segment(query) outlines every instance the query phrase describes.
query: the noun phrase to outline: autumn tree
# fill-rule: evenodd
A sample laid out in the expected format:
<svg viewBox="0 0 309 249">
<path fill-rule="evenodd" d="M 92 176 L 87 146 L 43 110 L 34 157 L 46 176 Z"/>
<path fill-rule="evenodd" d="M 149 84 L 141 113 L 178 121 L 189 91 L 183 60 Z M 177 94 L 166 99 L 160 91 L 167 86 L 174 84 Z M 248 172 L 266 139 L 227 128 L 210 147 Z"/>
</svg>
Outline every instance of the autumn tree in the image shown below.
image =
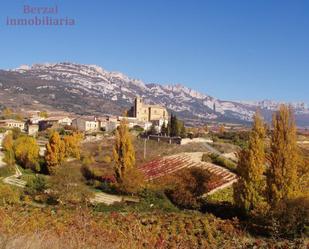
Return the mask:
<svg viewBox="0 0 309 249">
<path fill-rule="evenodd" d="M 134 168 L 135 166 L 135 153 L 134 148 L 132 142 L 131 136 L 128 129 L 127 125 L 127 121 L 125 119 L 121 120 L 120 125 L 117 129 L 116 132 L 116 137 L 114 146 L 113 151 L 113 155 L 115 163 L 115 170 L 116 178 L 118 182 L 122 182 L 123 178 L 127 171 Z"/>
<path fill-rule="evenodd" d="M 249 138 L 248 148 L 243 148 L 239 153 L 239 160 L 237 168 L 237 171 L 239 178 L 238 182 L 234 184 L 234 200 L 237 205 L 246 213 L 259 207 L 264 201 L 265 179 L 263 175 L 265 170 L 265 146 L 264 142 L 265 136 L 265 131 L 264 124 L 259 113 L 257 112 L 254 117 L 253 122 L 253 126 Z"/>
<path fill-rule="evenodd" d="M 17 161 L 22 167 L 31 169 L 35 171 L 40 171 L 39 156 L 39 146 L 35 138 L 27 136 L 21 136 L 15 140 L 14 145 L 14 153 Z"/>
<path fill-rule="evenodd" d="M 43 111 L 39 112 L 39 117 L 43 118 L 47 118 L 48 117 L 48 113 L 46 111 Z"/>
<path fill-rule="evenodd" d="M 81 143 L 83 137 L 81 133 L 77 133 L 75 132 L 71 135 L 67 135 L 63 137 L 63 139 L 65 147 L 65 157 L 71 157 L 75 158 L 80 159 Z"/>
<path fill-rule="evenodd" d="M 292 109 L 285 105 L 281 105 L 278 111 L 273 116 L 272 124 L 273 128 L 271 139 L 269 160 L 270 164 L 267 174 L 267 192 L 269 203 L 274 207 L 281 201 L 287 200 L 295 197 L 298 191 L 299 186 L 298 181 L 298 168 L 301 162 L 299 152 L 297 147 L 296 130 Z"/>
<path fill-rule="evenodd" d="M 46 145 L 45 159 L 48 172 L 53 174 L 63 161 L 65 157 L 65 144 L 63 140 L 61 138 L 58 132 L 53 132 L 50 138 L 48 143 Z"/>
<path fill-rule="evenodd" d="M 223 124 L 222 123 L 219 127 L 219 133 L 222 134 L 225 132 L 225 128 Z"/>
<path fill-rule="evenodd" d="M 13 166 L 15 163 L 15 157 L 14 153 L 13 144 L 14 144 L 13 137 L 12 133 L 8 133 L 4 138 L 2 142 L 2 146 L 4 151 L 4 159 L 3 159 L 8 165 L 9 166 Z"/>
<path fill-rule="evenodd" d="M 6 118 L 11 118 L 13 113 L 11 109 L 9 108 L 5 108 L 2 112 L 2 114 L 4 117 L 4 118 L 8 119 Z"/>
</svg>

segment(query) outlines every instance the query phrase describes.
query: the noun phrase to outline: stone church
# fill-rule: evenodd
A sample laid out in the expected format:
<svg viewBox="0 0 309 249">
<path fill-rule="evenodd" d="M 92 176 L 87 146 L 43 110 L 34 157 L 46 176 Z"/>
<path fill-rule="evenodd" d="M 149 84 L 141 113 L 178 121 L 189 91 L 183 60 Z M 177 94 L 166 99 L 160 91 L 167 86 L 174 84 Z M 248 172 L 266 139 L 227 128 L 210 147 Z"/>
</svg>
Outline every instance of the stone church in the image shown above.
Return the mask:
<svg viewBox="0 0 309 249">
<path fill-rule="evenodd" d="M 168 114 L 167 109 L 159 105 L 151 105 L 145 104 L 141 98 L 137 96 L 134 102 L 134 106 L 130 108 L 129 114 L 130 116 L 135 117 L 136 117 L 138 121 L 142 121 L 144 122 L 162 120 L 168 120 Z"/>
</svg>

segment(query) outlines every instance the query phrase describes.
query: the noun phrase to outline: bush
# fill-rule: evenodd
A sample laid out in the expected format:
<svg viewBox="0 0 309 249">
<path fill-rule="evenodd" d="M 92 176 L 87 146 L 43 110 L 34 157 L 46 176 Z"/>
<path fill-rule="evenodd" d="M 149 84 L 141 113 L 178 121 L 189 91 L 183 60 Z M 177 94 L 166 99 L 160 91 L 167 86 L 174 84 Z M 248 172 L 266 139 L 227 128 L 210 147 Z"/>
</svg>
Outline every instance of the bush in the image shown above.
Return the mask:
<svg viewBox="0 0 309 249">
<path fill-rule="evenodd" d="M 176 172 L 170 181 L 172 185 L 166 189 L 166 193 L 173 203 L 178 206 L 182 208 L 195 209 L 200 207 L 199 197 L 208 191 L 208 184 L 211 179 L 211 174 L 206 170 L 195 167 L 184 169 Z"/>
<path fill-rule="evenodd" d="M 206 162 L 210 162 L 218 165 L 228 169 L 234 172 L 236 171 L 237 165 L 233 162 L 232 161 L 221 156 L 217 154 L 213 153 L 209 154 L 203 154 L 202 159 L 202 161 Z"/>
<path fill-rule="evenodd" d="M 45 177 L 41 175 L 40 175 L 33 177 L 29 179 L 26 185 L 26 189 L 25 190 L 27 194 L 33 195 L 37 194 L 42 193 L 47 189 L 47 182 Z"/>
<path fill-rule="evenodd" d="M 59 168 L 50 180 L 50 185 L 51 189 L 50 196 L 52 200 L 62 205 L 77 206 L 77 204 L 87 204 L 93 196 L 93 194 L 85 184 L 82 180 L 82 176 L 80 171 L 76 170 L 72 167 L 66 165 Z"/>
<path fill-rule="evenodd" d="M 263 218 L 265 222 L 266 226 L 270 228 L 269 232 L 271 236 L 276 237 L 283 237 L 291 239 L 301 236 L 305 232 L 309 225 L 309 197 L 299 197 L 294 199 L 283 201 L 273 210 L 271 211 Z"/>
<path fill-rule="evenodd" d="M 16 191 L 15 191 L 8 185 L 0 184 L 0 205 L 14 204 L 18 203 L 20 198 L 20 194 Z"/>
<path fill-rule="evenodd" d="M 1 167 L 0 170 L 0 177 L 5 177 L 15 174 L 15 168 L 12 166 L 4 166 L 6 167 Z"/>
<path fill-rule="evenodd" d="M 112 160 L 110 156 L 109 155 L 105 155 L 103 158 L 103 162 L 106 163 L 111 163 Z"/>
<path fill-rule="evenodd" d="M 116 184 L 116 188 L 120 193 L 129 194 L 136 194 L 144 189 L 145 185 L 145 181 L 144 176 L 142 173 L 142 172 L 135 168 L 131 169 L 128 169 L 123 176 L 120 182 Z"/>
</svg>

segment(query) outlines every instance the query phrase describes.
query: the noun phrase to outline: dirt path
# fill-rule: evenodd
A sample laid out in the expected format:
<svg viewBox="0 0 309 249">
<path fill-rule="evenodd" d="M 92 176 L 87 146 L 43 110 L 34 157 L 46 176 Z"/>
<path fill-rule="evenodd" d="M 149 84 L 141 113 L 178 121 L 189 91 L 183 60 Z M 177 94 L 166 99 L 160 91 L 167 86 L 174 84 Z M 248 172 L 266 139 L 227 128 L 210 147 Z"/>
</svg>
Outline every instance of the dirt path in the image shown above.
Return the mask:
<svg viewBox="0 0 309 249">
<path fill-rule="evenodd" d="M 15 174 L 11 176 L 9 176 L 3 179 L 3 182 L 8 184 L 23 188 L 26 186 L 26 181 L 25 181 L 19 178 L 23 175 L 22 174 L 17 165 L 15 165 Z"/>
</svg>

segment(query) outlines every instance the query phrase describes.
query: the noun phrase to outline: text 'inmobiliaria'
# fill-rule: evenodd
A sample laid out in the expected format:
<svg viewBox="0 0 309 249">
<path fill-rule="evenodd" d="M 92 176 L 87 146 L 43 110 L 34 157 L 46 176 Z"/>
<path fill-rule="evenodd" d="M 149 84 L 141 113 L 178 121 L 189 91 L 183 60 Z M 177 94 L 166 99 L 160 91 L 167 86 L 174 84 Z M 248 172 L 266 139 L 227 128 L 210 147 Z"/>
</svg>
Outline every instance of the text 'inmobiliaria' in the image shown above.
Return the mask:
<svg viewBox="0 0 309 249">
<path fill-rule="evenodd" d="M 7 17 L 6 21 L 6 25 L 9 26 L 74 26 L 76 23 L 74 18 L 66 17 L 68 16 L 62 17 L 58 17 L 59 13 L 59 10 L 57 5 L 50 7 L 36 7 L 28 5 L 24 5 L 22 11 L 22 12 L 24 16 L 22 17 Z"/>
</svg>

